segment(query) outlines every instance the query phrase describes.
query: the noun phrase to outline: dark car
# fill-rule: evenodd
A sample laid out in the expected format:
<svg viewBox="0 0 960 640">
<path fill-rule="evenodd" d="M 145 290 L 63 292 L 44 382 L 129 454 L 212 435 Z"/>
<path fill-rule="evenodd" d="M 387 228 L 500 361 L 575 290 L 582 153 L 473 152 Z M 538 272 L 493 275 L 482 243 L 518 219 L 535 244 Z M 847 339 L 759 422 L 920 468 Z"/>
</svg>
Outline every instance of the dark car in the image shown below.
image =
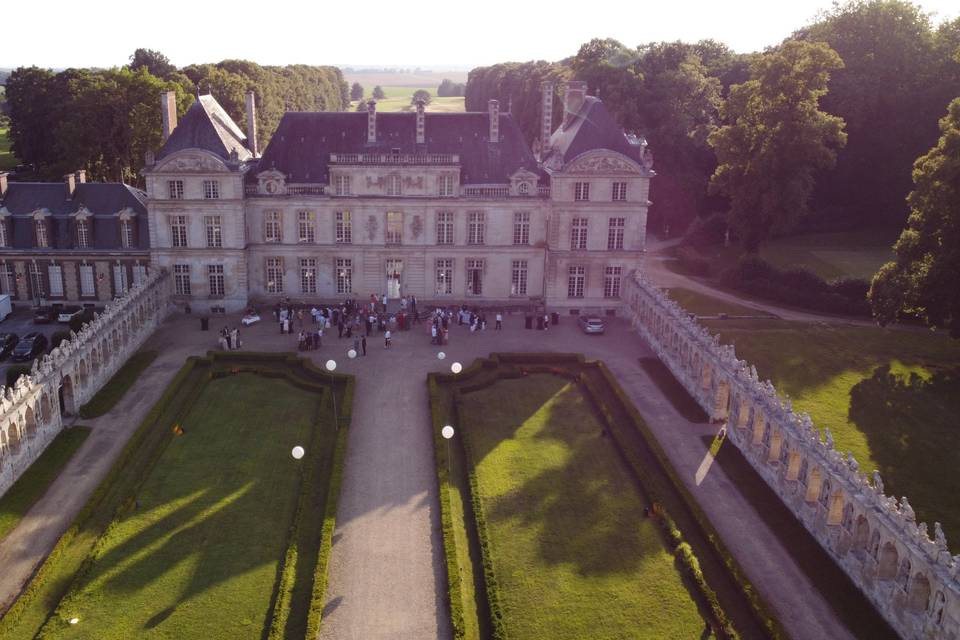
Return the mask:
<svg viewBox="0 0 960 640">
<path fill-rule="evenodd" d="M 7 359 L 19 341 L 18 335 L 13 333 L 0 333 L 0 360 Z"/>
<path fill-rule="evenodd" d="M 52 307 L 40 307 L 35 309 L 33 321 L 37 324 L 49 324 L 57 317 L 57 313 Z"/>
<path fill-rule="evenodd" d="M 22 338 L 13 350 L 12 357 L 12 361 L 23 361 L 30 360 L 43 353 L 47 345 L 47 339 L 45 335 L 36 332 L 28 334 Z"/>
</svg>

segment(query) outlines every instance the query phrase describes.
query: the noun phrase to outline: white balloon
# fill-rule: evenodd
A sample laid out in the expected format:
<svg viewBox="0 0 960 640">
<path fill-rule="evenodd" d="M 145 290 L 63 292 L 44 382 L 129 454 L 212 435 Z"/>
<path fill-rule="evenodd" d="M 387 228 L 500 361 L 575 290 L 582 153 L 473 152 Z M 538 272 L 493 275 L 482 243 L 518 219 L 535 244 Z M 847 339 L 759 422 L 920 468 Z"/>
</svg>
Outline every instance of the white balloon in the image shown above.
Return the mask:
<svg viewBox="0 0 960 640">
<path fill-rule="evenodd" d="M 449 425 L 447 425 L 442 428 L 441 433 L 444 438 L 450 440 L 454 435 L 455 431 L 453 427 Z"/>
<path fill-rule="evenodd" d="M 454 374 L 458 374 L 462 371 L 462 367 L 461 363 L 457 362 L 455 362 L 451 365 L 451 369 Z"/>
<path fill-rule="evenodd" d="M 327 370 L 333 372 L 336 368 L 336 362 L 331 359 L 326 362 L 325 366 Z"/>
<path fill-rule="evenodd" d="M 291 454 L 295 459 L 302 459 L 305 454 L 305 451 L 303 447 L 298 445 L 292 449 Z"/>
<path fill-rule="evenodd" d="M 443 351 L 439 352 L 437 356 L 439 360 L 441 360 L 445 359 L 446 355 L 445 352 L 441 352 Z"/>
<path fill-rule="evenodd" d="M 347 353 L 348 357 L 352 359 L 356 357 L 357 355 L 357 351 L 351 348 Z"/>
</svg>

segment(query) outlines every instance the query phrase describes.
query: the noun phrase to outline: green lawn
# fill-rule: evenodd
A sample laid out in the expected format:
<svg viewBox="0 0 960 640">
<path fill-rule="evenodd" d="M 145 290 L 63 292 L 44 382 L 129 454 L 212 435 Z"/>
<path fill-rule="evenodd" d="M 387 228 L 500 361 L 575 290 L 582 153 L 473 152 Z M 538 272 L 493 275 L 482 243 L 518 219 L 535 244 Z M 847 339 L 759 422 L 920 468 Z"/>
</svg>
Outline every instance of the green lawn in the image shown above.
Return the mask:
<svg viewBox="0 0 960 640">
<path fill-rule="evenodd" d="M 775 239 L 761 247 L 760 256 L 779 268 L 803 267 L 828 280 L 843 277 L 861 278 L 869 281 L 882 264 L 894 258 L 892 247 L 898 234 L 884 229 L 873 229 L 865 231 L 809 234 Z"/>
<path fill-rule="evenodd" d="M 80 407 L 78 412 L 81 417 L 88 419 L 99 417 L 110 411 L 123 397 L 136 381 L 140 375 L 157 357 L 158 352 L 153 350 L 135 352 L 98 392 L 94 396 L 90 401 Z"/>
<path fill-rule="evenodd" d="M 4 538 L 20 521 L 36 501 L 40 499 L 78 448 L 82 445 L 90 433 L 90 428 L 85 426 L 75 426 L 60 432 L 39 457 L 21 476 L 17 481 L 0 499 L 0 539 Z"/>
<path fill-rule="evenodd" d="M 667 290 L 670 297 L 689 312 L 698 316 L 715 316 L 721 314 L 726 314 L 732 316 L 763 316 L 770 315 L 763 311 L 703 294 L 689 289 L 677 287 Z"/>
<path fill-rule="evenodd" d="M 10 149 L 11 143 L 8 137 L 9 130 L 6 128 L 0 128 L 0 171 L 11 170 L 19 163 Z"/>
<path fill-rule="evenodd" d="M 709 321 L 704 324 L 720 334 L 723 341 L 735 344 L 738 357 L 755 365 L 762 379 L 771 378 L 780 393 L 791 397 L 795 409 L 809 413 L 818 427 L 831 429 L 837 450 L 852 452 L 865 473 L 880 469 L 888 495 L 907 496 L 920 521 L 940 521 L 955 553 L 960 547 L 960 509 L 956 509 L 956 496 L 960 494 L 960 411 L 960 342 L 927 331 L 833 326 L 771 321 Z"/>
<path fill-rule="evenodd" d="M 500 383 L 464 396 L 462 434 L 468 439 L 475 462 L 482 509 L 485 514 L 493 562 L 509 637 L 518 639 L 551 638 L 698 638 L 706 626 L 654 521 L 644 516 L 645 501 L 600 426 L 585 396 L 565 379 L 550 375 L 534 375 Z"/>
<path fill-rule="evenodd" d="M 436 97 L 436 87 L 382 86 L 386 99 L 377 100 L 377 110 L 385 112 L 412 111 L 411 101 L 414 93 L 420 89 L 424 89 L 430 92 L 432 100 L 426 107 L 427 112 L 464 112 L 464 97 Z M 364 87 L 368 94 L 363 99 L 369 101 L 373 87 Z M 350 109 L 355 110 L 357 105 L 356 101 L 351 103 Z"/>
</svg>

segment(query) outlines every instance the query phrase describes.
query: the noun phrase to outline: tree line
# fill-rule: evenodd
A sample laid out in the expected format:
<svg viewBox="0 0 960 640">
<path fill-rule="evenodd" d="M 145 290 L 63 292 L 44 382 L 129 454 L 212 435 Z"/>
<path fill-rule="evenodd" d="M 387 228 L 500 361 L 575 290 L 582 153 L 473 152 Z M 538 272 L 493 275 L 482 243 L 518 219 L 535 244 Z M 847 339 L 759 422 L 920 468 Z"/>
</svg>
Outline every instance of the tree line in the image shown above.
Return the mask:
<svg viewBox="0 0 960 640">
<path fill-rule="evenodd" d="M 161 53 L 139 48 L 126 66 L 110 69 L 68 69 L 57 73 L 35 67 L 21 67 L 12 72 L 5 83 L 13 152 L 20 161 L 34 166 L 39 179 L 53 179 L 82 167 L 93 180 L 120 180 L 137 185 L 146 150 L 157 150 L 161 144 L 160 92 L 168 90 L 176 91 L 178 114 L 181 118 L 199 93 L 211 93 L 241 128 L 245 128 L 245 95 L 249 89 L 256 93 L 258 136 L 262 149 L 269 141 L 284 111 L 342 110 L 349 105 L 349 87 L 336 67 L 297 65 L 265 67 L 249 61 L 228 60 L 215 64 L 195 64 L 178 69 Z"/>
</svg>

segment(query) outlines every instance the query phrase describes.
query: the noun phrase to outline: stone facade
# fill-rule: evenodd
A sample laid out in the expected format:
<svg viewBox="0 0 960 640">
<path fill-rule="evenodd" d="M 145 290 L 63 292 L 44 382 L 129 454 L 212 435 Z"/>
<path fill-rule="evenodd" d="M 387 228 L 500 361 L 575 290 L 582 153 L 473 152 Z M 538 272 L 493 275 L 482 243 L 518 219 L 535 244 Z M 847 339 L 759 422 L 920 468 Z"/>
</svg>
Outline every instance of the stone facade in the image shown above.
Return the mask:
<svg viewBox="0 0 960 640">
<path fill-rule="evenodd" d="M 682 308 L 638 274 L 631 274 L 624 289 L 625 305 L 635 328 L 691 395 L 713 420 L 726 422 L 728 440 L 739 448 L 753 467 L 904 639 L 960 639 L 960 555 L 952 557 L 939 523 L 934 523 L 934 536 L 931 540 L 926 523 L 918 523 L 908 500 L 885 496 L 882 480 L 875 470 L 870 484 L 851 455 L 843 455 L 835 449 L 828 429 L 822 439 L 807 415 L 793 412 L 790 401 L 780 399 L 770 381 L 760 382 L 756 369 L 736 357 L 733 346 L 723 345 Z"/>
<path fill-rule="evenodd" d="M 0 495 L 6 492 L 63 428 L 65 415 L 75 414 L 142 344 L 153 332 L 165 315 L 168 305 L 170 278 L 168 274 L 154 273 L 117 300 L 108 302 L 104 312 L 50 353 L 35 361 L 31 373 L 20 377 L 13 387 L 0 389 Z"/>
</svg>

